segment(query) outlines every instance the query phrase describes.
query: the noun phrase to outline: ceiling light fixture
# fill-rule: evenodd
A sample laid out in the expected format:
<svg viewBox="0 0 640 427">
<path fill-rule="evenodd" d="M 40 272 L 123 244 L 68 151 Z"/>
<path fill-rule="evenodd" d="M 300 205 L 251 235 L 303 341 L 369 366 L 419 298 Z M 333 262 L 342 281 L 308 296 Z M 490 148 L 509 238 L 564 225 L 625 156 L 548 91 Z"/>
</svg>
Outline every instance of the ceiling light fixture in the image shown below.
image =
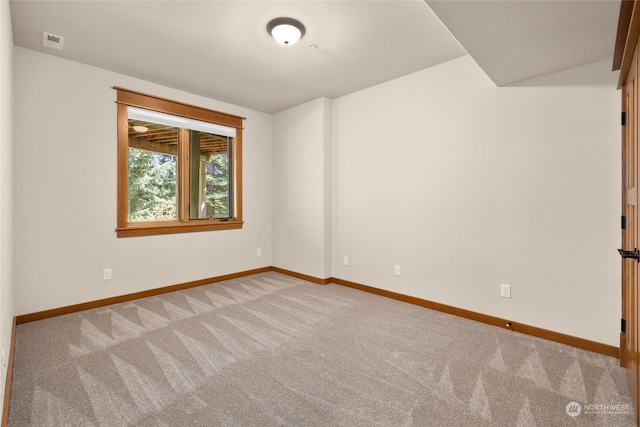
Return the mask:
<svg viewBox="0 0 640 427">
<path fill-rule="evenodd" d="M 303 24 L 295 19 L 282 17 L 271 20 L 267 25 L 267 31 L 277 42 L 286 46 L 296 43 L 305 33 L 305 28 Z"/>
<path fill-rule="evenodd" d="M 133 126 L 133 128 L 136 132 L 143 133 L 148 131 L 148 127 L 139 125 L 137 125 Z"/>
</svg>

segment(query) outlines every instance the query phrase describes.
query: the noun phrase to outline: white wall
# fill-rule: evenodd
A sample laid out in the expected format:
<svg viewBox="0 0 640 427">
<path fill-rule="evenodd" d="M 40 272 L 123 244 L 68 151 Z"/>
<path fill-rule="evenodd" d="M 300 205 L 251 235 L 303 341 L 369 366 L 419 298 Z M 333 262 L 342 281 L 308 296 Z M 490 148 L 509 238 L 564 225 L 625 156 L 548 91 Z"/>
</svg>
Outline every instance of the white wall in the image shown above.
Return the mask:
<svg viewBox="0 0 640 427">
<path fill-rule="evenodd" d="M 620 159 L 619 94 L 614 85 L 582 87 L 497 88 L 468 56 L 337 99 L 333 101 L 334 161 L 333 276 L 616 346 L 619 342 L 620 302 L 620 261 L 616 249 L 620 239 Z M 499 298 L 500 283 L 512 285 L 512 299 Z M 394 264 L 402 265 L 402 276 L 394 276 Z M 349 256 L 350 266 L 342 266 L 342 256 Z"/>
<path fill-rule="evenodd" d="M 12 161 L 13 139 L 13 91 L 12 87 L 13 73 L 13 51 L 12 28 L 10 17 L 9 2 L 2 0 L 0 4 L 0 345 L 5 355 L 2 361 L 2 370 L 0 376 L 0 400 L 3 399 L 6 375 L 6 362 L 9 356 L 14 309 L 13 282 L 13 254 L 12 217 L 13 205 L 12 198 L 13 192 Z"/>
<path fill-rule="evenodd" d="M 331 101 L 325 98 L 320 98 L 273 115 L 273 151 L 272 155 L 273 167 L 273 258 L 275 266 L 319 278 L 331 277 L 331 223 Z"/>
<path fill-rule="evenodd" d="M 332 276 L 617 346 L 620 312 L 619 237 L 619 95 L 614 86 L 496 88 L 468 56 L 331 101 L 321 98 L 272 116 L 20 48 L 15 48 L 15 252 L 16 314 L 20 314 L 271 265 L 322 278 Z M 114 85 L 246 116 L 244 139 L 244 230 L 117 239 L 114 232 L 116 217 L 116 122 Z M 499 283 L 512 284 L 512 300 L 499 299 Z M 113 281 L 101 281 L 102 268 L 113 268 Z M 402 265 L 402 276 L 393 276 L 393 264 Z M 350 257 L 350 266 L 342 266 L 342 256 Z M 263 257 L 256 257 L 256 248 L 262 248 Z"/>
<path fill-rule="evenodd" d="M 271 250 L 271 116 L 74 62 L 15 47 L 15 280 L 16 314 L 22 314 L 272 265 Z M 113 85 L 246 117 L 243 135 L 243 215 L 245 222 L 244 229 L 117 239 L 114 231 L 116 224 L 116 92 Z M 101 271 L 105 268 L 113 269 L 113 279 L 103 283 Z M 262 248 L 262 257 L 256 257 L 256 248 Z"/>
</svg>

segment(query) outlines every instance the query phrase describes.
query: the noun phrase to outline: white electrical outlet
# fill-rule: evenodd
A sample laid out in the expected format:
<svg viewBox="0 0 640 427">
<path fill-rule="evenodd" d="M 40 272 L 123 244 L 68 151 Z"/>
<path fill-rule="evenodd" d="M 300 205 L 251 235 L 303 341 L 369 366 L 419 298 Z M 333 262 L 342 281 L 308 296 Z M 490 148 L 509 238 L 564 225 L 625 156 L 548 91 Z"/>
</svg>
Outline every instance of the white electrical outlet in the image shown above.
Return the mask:
<svg viewBox="0 0 640 427">
<path fill-rule="evenodd" d="M 500 296 L 504 298 L 511 298 L 511 286 L 507 284 L 501 284 L 500 291 Z"/>
<path fill-rule="evenodd" d="M 394 268 L 394 275 L 399 276 L 401 275 L 401 266 L 399 265 L 395 265 Z"/>
<path fill-rule="evenodd" d="M 344 256 L 343 259 L 343 264 L 344 266 L 348 266 L 349 264 L 349 258 L 346 256 Z"/>
<path fill-rule="evenodd" d="M 112 276 L 112 270 L 110 269 L 104 269 L 103 272 L 103 281 L 111 280 Z"/>
<path fill-rule="evenodd" d="M 258 248 L 256 252 L 257 256 L 261 256 L 262 255 L 262 251 L 261 248 Z"/>
</svg>

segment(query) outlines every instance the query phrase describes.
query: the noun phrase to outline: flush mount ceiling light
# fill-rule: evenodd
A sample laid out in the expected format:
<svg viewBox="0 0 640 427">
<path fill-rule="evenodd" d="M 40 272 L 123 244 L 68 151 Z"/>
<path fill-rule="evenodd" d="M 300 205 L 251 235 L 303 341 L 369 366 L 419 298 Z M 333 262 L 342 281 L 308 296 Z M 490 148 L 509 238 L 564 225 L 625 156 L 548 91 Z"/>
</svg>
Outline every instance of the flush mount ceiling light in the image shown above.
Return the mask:
<svg viewBox="0 0 640 427">
<path fill-rule="evenodd" d="M 147 132 L 148 131 L 148 127 L 139 125 L 136 125 L 132 127 L 136 132 L 141 133 Z"/>
<path fill-rule="evenodd" d="M 296 43 L 305 33 L 305 28 L 303 24 L 295 19 L 282 17 L 274 19 L 267 24 L 267 31 L 277 42 L 286 46 Z"/>
</svg>

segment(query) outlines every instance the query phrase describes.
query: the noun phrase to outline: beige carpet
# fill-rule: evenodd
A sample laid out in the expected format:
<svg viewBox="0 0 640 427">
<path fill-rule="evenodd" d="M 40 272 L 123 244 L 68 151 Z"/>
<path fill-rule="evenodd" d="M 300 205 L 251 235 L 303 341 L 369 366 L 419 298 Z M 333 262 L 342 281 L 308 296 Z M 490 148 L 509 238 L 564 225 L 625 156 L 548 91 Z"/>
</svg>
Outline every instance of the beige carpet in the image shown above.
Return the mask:
<svg viewBox="0 0 640 427">
<path fill-rule="evenodd" d="M 10 411 L 10 426 L 459 426 L 635 426 L 625 375 L 615 359 L 335 285 L 320 286 L 276 273 L 267 273 L 22 325 L 17 330 L 16 356 Z"/>
</svg>

